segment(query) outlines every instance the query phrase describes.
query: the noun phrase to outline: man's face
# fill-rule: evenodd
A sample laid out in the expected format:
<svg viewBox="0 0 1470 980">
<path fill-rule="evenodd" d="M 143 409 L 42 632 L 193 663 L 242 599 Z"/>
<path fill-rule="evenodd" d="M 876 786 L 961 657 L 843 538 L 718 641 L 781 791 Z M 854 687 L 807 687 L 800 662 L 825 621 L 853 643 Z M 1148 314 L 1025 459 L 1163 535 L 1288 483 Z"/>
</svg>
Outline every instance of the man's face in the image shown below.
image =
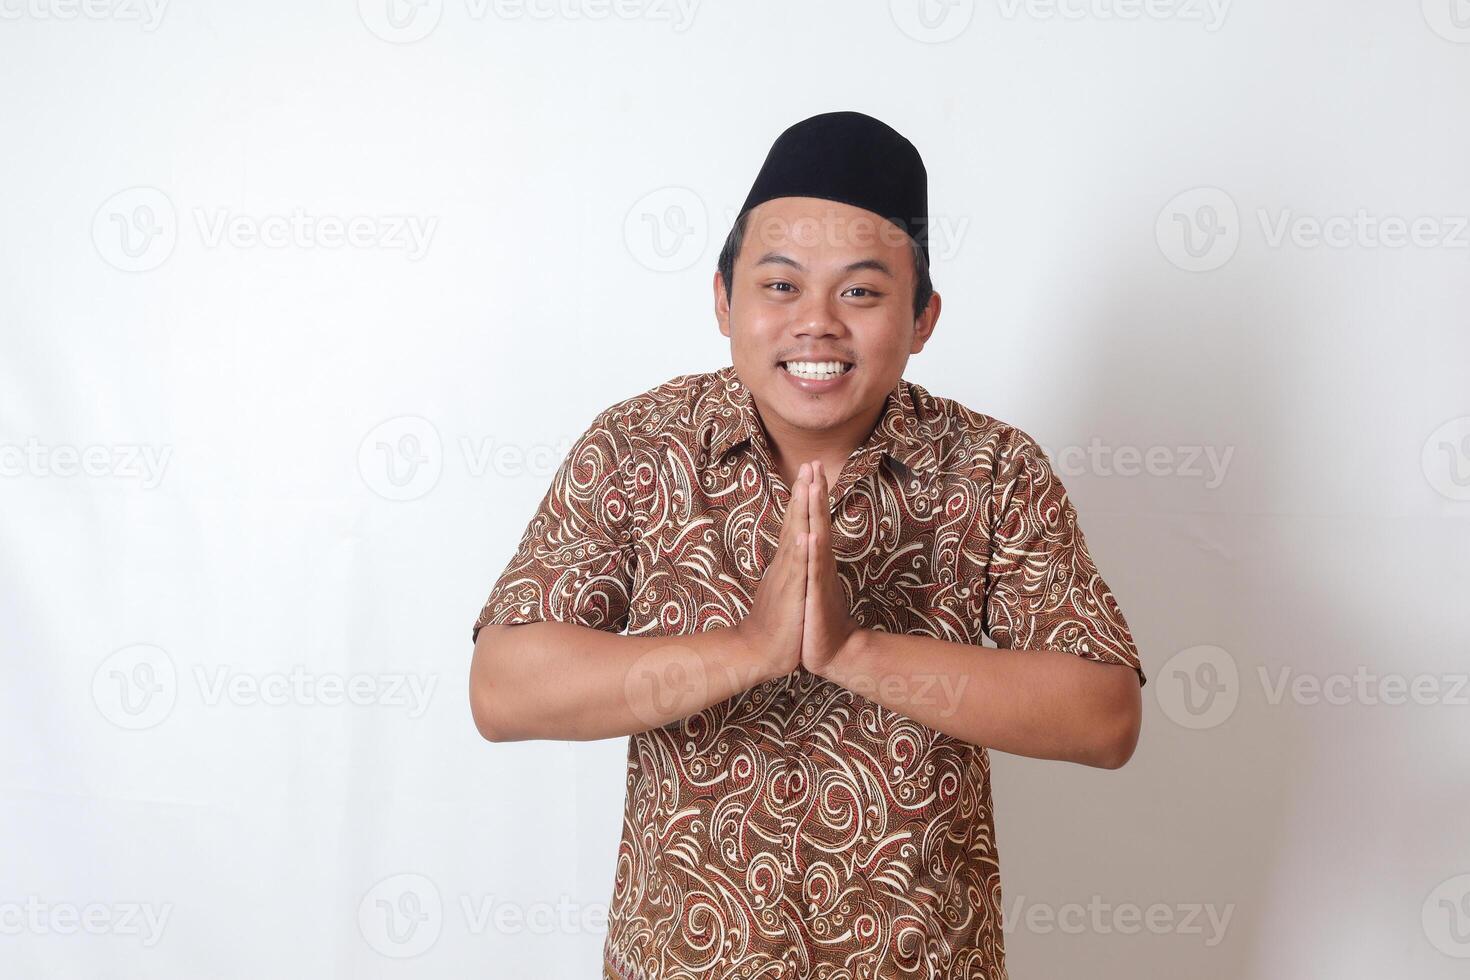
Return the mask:
<svg viewBox="0 0 1470 980">
<path fill-rule="evenodd" d="M 727 305 L 721 278 L 716 274 L 716 312 L 722 334 L 731 338 L 733 368 L 755 397 L 763 416 L 773 413 L 792 430 L 837 431 L 859 419 L 871 420 L 904 372 L 909 355 L 921 351 L 931 333 L 939 306 L 937 294 L 921 318 L 912 314 L 916 275 L 910 243 L 899 227 L 867 210 L 823 199 L 787 196 L 764 202 L 750 212 L 743 242 L 734 264 L 733 289 Z M 842 373 L 815 379 L 796 376 L 785 365 L 802 361 L 843 362 Z"/>
</svg>

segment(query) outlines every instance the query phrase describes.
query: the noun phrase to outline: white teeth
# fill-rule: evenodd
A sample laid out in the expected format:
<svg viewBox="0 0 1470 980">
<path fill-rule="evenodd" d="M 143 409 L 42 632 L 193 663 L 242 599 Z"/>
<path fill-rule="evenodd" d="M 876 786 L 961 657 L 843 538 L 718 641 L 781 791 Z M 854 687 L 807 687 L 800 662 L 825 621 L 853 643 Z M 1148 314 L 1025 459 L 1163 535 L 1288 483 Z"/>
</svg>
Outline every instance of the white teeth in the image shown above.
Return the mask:
<svg viewBox="0 0 1470 980">
<path fill-rule="evenodd" d="M 785 363 L 785 368 L 795 376 L 810 380 L 823 380 L 837 377 L 849 370 L 851 366 L 840 362 L 812 362 L 790 361 Z"/>
</svg>

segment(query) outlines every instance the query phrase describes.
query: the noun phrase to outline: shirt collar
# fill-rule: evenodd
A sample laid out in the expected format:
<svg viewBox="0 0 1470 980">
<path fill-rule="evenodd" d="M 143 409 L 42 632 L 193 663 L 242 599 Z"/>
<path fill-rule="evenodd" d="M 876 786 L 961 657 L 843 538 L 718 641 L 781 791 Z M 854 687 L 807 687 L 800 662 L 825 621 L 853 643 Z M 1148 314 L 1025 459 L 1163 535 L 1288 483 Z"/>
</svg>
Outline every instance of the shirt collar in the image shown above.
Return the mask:
<svg viewBox="0 0 1470 980">
<path fill-rule="evenodd" d="M 764 438 L 758 411 L 750 391 L 736 373 L 732 364 L 714 372 L 714 381 L 700 398 L 694 412 L 696 437 L 699 443 L 700 465 L 705 468 L 717 465 L 728 451 L 745 442 Z M 931 476 L 936 459 L 932 440 L 927 437 L 911 384 L 901 378 L 887 396 L 877 425 L 859 451 L 878 445 L 881 452 L 921 479 Z"/>
</svg>

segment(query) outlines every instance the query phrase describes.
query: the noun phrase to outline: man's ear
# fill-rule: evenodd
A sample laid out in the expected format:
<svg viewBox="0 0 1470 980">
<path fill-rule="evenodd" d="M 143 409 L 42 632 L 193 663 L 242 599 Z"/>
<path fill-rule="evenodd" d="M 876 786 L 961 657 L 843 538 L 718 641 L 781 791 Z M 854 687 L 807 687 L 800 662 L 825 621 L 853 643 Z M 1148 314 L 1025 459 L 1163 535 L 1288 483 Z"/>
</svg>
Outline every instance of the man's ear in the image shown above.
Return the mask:
<svg viewBox="0 0 1470 980">
<path fill-rule="evenodd" d="M 717 270 L 714 275 L 713 283 L 715 306 L 715 313 L 721 334 L 726 337 L 730 337 L 730 306 L 725 289 L 722 273 Z"/>
<path fill-rule="evenodd" d="M 928 303 L 922 314 L 914 320 L 914 335 L 910 353 L 919 353 L 931 337 L 936 326 L 942 303 L 940 295 L 937 291 L 932 293 Z"/>
</svg>

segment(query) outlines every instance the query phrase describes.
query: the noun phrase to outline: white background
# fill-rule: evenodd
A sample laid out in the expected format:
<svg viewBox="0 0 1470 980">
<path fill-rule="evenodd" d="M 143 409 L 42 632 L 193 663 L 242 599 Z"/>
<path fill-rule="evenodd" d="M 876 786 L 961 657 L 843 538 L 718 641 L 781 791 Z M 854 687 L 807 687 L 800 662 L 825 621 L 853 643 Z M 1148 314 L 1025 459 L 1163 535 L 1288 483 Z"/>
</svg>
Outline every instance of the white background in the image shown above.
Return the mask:
<svg viewBox="0 0 1470 980">
<path fill-rule="evenodd" d="M 475 0 L 353 4 L 0 0 L 0 629 L 0 975 L 21 977 L 595 977 L 621 816 L 624 742 L 491 744 L 478 739 L 465 697 L 472 622 L 570 443 L 603 407 L 675 376 L 729 363 L 709 294 L 718 247 L 771 142 L 789 123 L 821 111 L 858 108 L 913 139 L 930 167 L 935 285 L 945 300 L 936 335 L 905 377 L 1025 429 L 1050 450 L 1144 655 L 1146 720 L 1136 757 L 1118 772 L 995 755 L 995 795 L 1013 977 L 1463 977 L 1470 951 L 1469 603 L 1470 483 L 1470 183 L 1470 8 L 1461 3 L 1108 2 L 774 3 L 487 6 Z"/>
</svg>

